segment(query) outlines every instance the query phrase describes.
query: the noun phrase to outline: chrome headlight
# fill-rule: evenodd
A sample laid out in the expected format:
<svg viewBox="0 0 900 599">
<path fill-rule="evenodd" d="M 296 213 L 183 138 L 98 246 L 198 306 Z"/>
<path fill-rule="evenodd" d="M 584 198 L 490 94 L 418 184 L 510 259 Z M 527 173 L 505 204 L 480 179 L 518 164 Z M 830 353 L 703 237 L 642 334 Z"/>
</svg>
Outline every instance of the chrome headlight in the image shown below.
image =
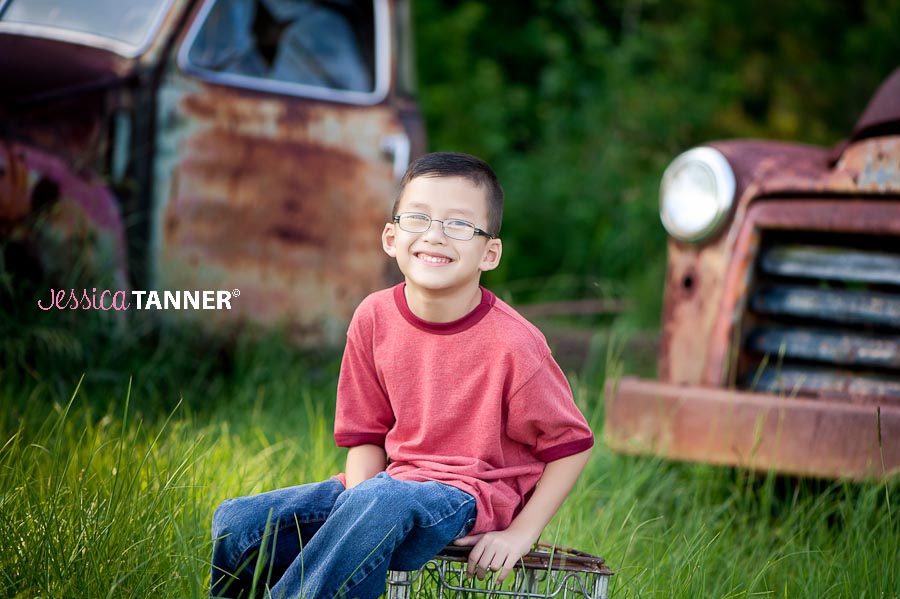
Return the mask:
<svg viewBox="0 0 900 599">
<path fill-rule="evenodd" d="M 696 147 L 676 157 L 664 172 L 660 189 L 660 215 L 663 225 L 670 235 L 682 241 L 693 242 L 699 241 L 714 233 L 732 206 L 735 192 L 735 178 L 729 162 L 721 152 L 710 147 Z"/>
</svg>

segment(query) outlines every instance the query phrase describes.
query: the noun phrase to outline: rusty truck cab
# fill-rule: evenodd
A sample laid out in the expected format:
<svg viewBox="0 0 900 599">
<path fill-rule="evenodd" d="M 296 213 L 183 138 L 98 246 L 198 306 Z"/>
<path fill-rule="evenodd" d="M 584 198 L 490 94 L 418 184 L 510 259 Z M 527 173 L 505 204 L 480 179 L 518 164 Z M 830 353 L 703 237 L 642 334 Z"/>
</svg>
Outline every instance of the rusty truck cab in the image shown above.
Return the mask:
<svg viewBox="0 0 900 599">
<path fill-rule="evenodd" d="M 656 454 L 671 458 L 821 477 L 875 478 L 900 471 L 900 68 L 880 86 L 849 137 L 833 149 L 773 141 L 735 140 L 711 143 L 682 153 L 667 167 L 661 186 L 661 218 L 670 236 L 658 376 L 656 381 L 627 377 L 607 385 L 605 436 L 612 448 L 627 452 Z"/>
<path fill-rule="evenodd" d="M 369 292 L 384 285 L 390 272 L 377 240 L 393 201 L 395 182 L 411 158 L 424 150 L 423 126 L 412 93 L 409 17 L 406 0 L 85 0 L 76 4 L 54 0 L 0 0 L 0 232 L 5 242 L 7 267 L 52 278 L 83 271 L 84 285 L 166 290 L 240 290 L 234 309 L 202 314 L 205 323 L 282 324 L 302 343 L 337 342 L 356 304 Z"/>
</svg>

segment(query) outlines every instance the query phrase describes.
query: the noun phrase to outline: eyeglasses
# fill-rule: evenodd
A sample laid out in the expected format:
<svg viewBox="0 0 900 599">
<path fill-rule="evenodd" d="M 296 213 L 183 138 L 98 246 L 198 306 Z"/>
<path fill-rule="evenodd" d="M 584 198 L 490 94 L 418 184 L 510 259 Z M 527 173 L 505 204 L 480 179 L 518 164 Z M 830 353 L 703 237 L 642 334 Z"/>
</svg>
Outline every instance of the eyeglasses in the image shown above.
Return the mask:
<svg viewBox="0 0 900 599">
<path fill-rule="evenodd" d="M 410 233 L 424 233 L 431 227 L 432 221 L 441 223 L 443 233 L 449 238 L 464 241 L 471 240 L 476 234 L 493 239 L 494 236 L 466 221 L 457 219 L 441 220 L 433 219 L 426 214 L 406 212 L 393 217 L 393 222 L 398 224 L 401 229 Z"/>
</svg>

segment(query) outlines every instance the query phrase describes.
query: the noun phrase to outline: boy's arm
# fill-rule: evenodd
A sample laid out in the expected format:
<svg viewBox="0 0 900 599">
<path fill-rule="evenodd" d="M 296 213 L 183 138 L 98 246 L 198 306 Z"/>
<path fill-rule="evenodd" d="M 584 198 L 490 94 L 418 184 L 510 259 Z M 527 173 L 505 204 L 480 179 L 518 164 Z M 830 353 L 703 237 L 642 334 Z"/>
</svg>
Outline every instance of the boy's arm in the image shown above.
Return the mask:
<svg viewBox="0 0 900 599">
<path fill-rule="evenodd" d="M 346 488 L 349 489 L 385 470 L 387 464 L 385 451 L 383 447 L 372 444 L 365 444 L 349 448 L 346 460 L 345 472 Z"/>
<path fill-rule="evenodd" d="M 455 541 L 456 545 L 474 545 L 469 557 L 467 573 L 471 576 L 477 572 L 479 578 L 483 579 L 487 571 L 492 570 L 499 573 L 497 580 L 501 583 L 521 557 L 530 551 L 544 529 L 560 507 L 577 480 L 591 454 L 591 448 L 582 452 L 548 463 L 541 478 L 530 499 L 506 530 L 468 536 Z"/>
</svg>

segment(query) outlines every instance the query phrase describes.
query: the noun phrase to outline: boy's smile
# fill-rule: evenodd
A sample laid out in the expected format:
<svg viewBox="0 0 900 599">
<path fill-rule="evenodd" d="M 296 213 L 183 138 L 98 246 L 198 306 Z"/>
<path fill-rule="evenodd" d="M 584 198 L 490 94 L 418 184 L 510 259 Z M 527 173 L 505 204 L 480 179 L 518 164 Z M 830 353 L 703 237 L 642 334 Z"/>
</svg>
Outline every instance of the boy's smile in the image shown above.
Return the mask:
<svg viewBox="0 0 900 599">
<path fill-rule="evenodd" d="M 433 312 L 421 305 L 419 311 L 414 304 L 419 300 L 433 306 L 436 301 L 447 306 L 449 311 L 440 310 L 438 318 L 463 317 L 480 299 L 479 281 L 481 272 L 494 269 L 498 265 L 502 248 L 499 240 L 477 235 L 467 240 L 454 239 L 445 233 L 445 227 L 450 231 L 462 221 L 483 230 L 487 225 L 487 200 L 483 188 L 462 177 L 423 176 L 409 181 L 400 199 L 398 215 L 413 213 L 418 219 L 415 228 L 429 227 L 423 232 L 408 232 L 397 222 L 388 223 L 382 234 L 383 248 L 388 255 L 395 258 L 407 284 L 407 298 L 414 313 L 423 318 L 433 319 L 417 312 Z"/>
<path fill-rule="evenodd" d="M 421 259 L 428 263 L 436 265 L 444 264 L 448 264 L 452 261 L 448 258 L 443 256 L 428 254 L 424 252 L 420 252 L 415 256 Z"/>
</svg>

